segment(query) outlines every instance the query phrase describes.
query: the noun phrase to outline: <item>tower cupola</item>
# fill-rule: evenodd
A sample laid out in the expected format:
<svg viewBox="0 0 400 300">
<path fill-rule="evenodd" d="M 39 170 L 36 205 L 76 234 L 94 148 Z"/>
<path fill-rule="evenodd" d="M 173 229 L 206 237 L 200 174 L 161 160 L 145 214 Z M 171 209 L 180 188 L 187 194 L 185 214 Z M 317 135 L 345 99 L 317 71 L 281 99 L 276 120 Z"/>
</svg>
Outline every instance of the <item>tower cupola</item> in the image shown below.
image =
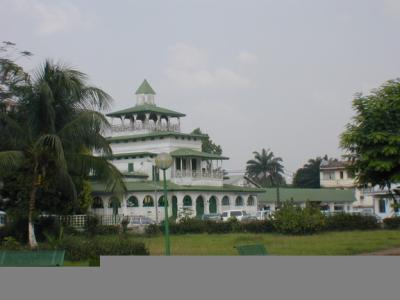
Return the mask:
<svg viewBox="0 0 400 300">
<path fill-rule="evenodd" d="M 137 98 L 137 105 L 141 105 L 146 104 L 155 105 L 154 98 L 154 97 L 156 93 L 155 92 L 146 79 L 144 79 L 144 80 L 135 93 Z"/>
</svg>

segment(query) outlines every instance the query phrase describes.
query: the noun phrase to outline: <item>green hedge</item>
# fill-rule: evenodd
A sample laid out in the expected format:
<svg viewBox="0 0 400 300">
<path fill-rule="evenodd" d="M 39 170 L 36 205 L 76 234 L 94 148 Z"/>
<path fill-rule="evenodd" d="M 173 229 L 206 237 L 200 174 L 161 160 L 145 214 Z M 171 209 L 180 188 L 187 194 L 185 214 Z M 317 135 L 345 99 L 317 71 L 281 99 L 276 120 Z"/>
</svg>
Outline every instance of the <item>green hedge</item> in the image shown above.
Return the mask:
<svg viewBox="0 0 400 300">
<path fill-rule="evenodd" d="M 390 218 L 386 218 L 383 220 L 384 228 L 389 229 L 400 229 L 400 217 L 392 217 Z"/>
<path fill-rule="evenodd" d="M 40 248 L 49 248 L 64 249 L 66 252 L 65 259 L 73 261 L 86 260 L 96 258 L 102 255 L 149 255 L 149 252 L 144 243 L 135 241 L 131 238 L 127 238 L 119 236 L 100 236 L 92 238 L 81 236 L 68 236 L 59 241 L 58 241 L 56 245 L 42 244 Z"/>
<path fill-rule="evenodd" d="M 258 233 L 273 232 L 273 225 L 270 220 L 260 221 L 254 221 L 240 222 L 235 219 L 231 219 L 227 222 L 217 221 L 213 221 L 207 220 L 205 221 L 193 218 L 185 218 L 177 222 L 170 222 L 169 226 L 171 234 L 190 234 L 199 233 L 220 234 L 236 232 L 245 232 Z M 160 234 L 164 232 L 164 225 L 163 223 L 159 225 L 154 224 L 146 226 L 145 233 L 149 235 L 153 235 Z"/>
<path fill-rule="evenodd" d="M 365 230 L 378 229 L 379 225 L 378 220 L 373 216 L 368 216 L 364 215 L 354 214 L 339 213 L 331 216 L 326 217 L 325 226 L 324 230 L 331 231 L 335 231 L 358 230 Z"/>
</svg>

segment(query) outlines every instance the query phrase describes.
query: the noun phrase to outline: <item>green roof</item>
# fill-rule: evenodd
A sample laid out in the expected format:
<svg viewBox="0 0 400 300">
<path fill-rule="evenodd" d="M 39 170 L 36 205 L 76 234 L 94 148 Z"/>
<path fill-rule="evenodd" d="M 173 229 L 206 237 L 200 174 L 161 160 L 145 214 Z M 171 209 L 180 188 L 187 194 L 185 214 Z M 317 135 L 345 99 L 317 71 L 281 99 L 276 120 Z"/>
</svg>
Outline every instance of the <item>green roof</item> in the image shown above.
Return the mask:
<svg viewBox="0 0 400 300">
<path fill-rule="evenodd" d="M 145 78 L 144 80 L 137 90 L 135 94 L 150 94 L 154 95 L 156 94 L 155 92 Z"/>
<path fill-rule="evenodd" d="M 215 186 L 206 186 L 200 185 L 196 186 L 178 185 L 168 181 L 167 183 L 168 187 L 168 191 L 187 191 L 220 192 L 233 192 L 256 193 L 265 193 L 265 189 L 245 187 L 231 185 Z M 134 181 L 132 182 L 125 182 L 128 191 L 131 192 L 135 191 L 138 192 L 152 192 L 156 191 L 163 192 L 163 186 L 162 182 L 144 181 Z M 91 182 L 92 188 L 93 193 L 100 193 L 105 192 L 105 185 L 98 182 Z"/>
<path fill-rule="evenodd" d="M 171 152 L 170 155 L 174 157 L 193 157 L 204 158 L 213 160 L 226 160 L 230 158 L 222 156 L 216 154 L 212 154 L 204 152 L 198 151 L 192 149 L 186 148 L 181 148 Z"/>
<path fill-rule="evenodd" d="M 350 189 L 346 190 L 330 189 L 326 188 L 312 189 L 288 188 L 280 188 L 279 190 L 281 202 L 294 200 L 292 201 L 296 202 L 319 201 L 324 203 L 337 202 L 335 203 L 344 202 L 352 202 L 356 201 L 354 191 Z M 268 203 L 276 203 L 277 195 L 277 188 L 267 188 L 264 194 L 258 196 L 260 204 L 263 202 Z"/>
<path fill-rule="evenodd" d="M 185 114 L 171 110 L 154 105 L 156 104 L 151 104 L 145 103 L 147 104 L 143 104 L 137 105 L 133 107 L 118 111 L 107 114 L 106 115 L 110 117 L 117 117 L 135 114 L 146 113 L 153 113 L 161 115 L 164 115 L 172 117 L 183 117 L 186 115 Z"/>
<path fill-rule="evenodd" d="M 158 132 L 152 132 L 150 133 L 133 135 L 123 136 L 108 137 L 107 140 L 112 143 L 115 142 L 125 142 L 141 140 L 150 139 L 162 138 L 166 137 L 185 138 L 193 138 L 200 139 L 205 138 L 209 135 L 188 134 L 181 133 L 175 132 L 162 131 Z"/>
<path fill-rule="evenodd" d="M 108 159 L 124 159 L 142 157 L 153 157 L 157 156 L 157 153 L 149 152 L 134 152 L 130 153 L 122 153 L 114 154 Z"/>
</svg>

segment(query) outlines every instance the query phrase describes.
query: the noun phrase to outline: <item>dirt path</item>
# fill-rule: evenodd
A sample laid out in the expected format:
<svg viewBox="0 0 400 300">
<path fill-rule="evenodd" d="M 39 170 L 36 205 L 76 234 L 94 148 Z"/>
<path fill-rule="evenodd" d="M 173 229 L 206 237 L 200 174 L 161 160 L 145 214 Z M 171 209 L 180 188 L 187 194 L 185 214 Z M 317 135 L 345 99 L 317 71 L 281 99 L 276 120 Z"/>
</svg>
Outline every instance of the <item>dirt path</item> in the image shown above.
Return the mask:
<svg viewBox="0 0 400 300">
<path fill-rule="evenodd" d="M 388 249 L 374 252 L 368 253 L 364 253 L 359 255 L 370 256 L 400 256 L 400 248 L 391 248 L 393 249 Z"/>
</svg>

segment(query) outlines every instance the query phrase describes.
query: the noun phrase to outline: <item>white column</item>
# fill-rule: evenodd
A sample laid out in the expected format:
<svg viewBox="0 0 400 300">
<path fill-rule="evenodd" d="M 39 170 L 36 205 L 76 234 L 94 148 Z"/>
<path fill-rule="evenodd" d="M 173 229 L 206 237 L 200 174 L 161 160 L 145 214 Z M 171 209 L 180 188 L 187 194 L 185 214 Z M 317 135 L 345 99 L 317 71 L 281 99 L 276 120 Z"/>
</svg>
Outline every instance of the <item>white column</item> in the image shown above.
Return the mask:
<svg viewBox="0 0 400 300">
<path fill-rule="evenodd" d="M 145 118 L 145 123 L 148 124 L 149 124 L 149 118 L 150 114 L 148 113 L 146 113 L 145 116 L 146 120 Z"/>
</svg>

